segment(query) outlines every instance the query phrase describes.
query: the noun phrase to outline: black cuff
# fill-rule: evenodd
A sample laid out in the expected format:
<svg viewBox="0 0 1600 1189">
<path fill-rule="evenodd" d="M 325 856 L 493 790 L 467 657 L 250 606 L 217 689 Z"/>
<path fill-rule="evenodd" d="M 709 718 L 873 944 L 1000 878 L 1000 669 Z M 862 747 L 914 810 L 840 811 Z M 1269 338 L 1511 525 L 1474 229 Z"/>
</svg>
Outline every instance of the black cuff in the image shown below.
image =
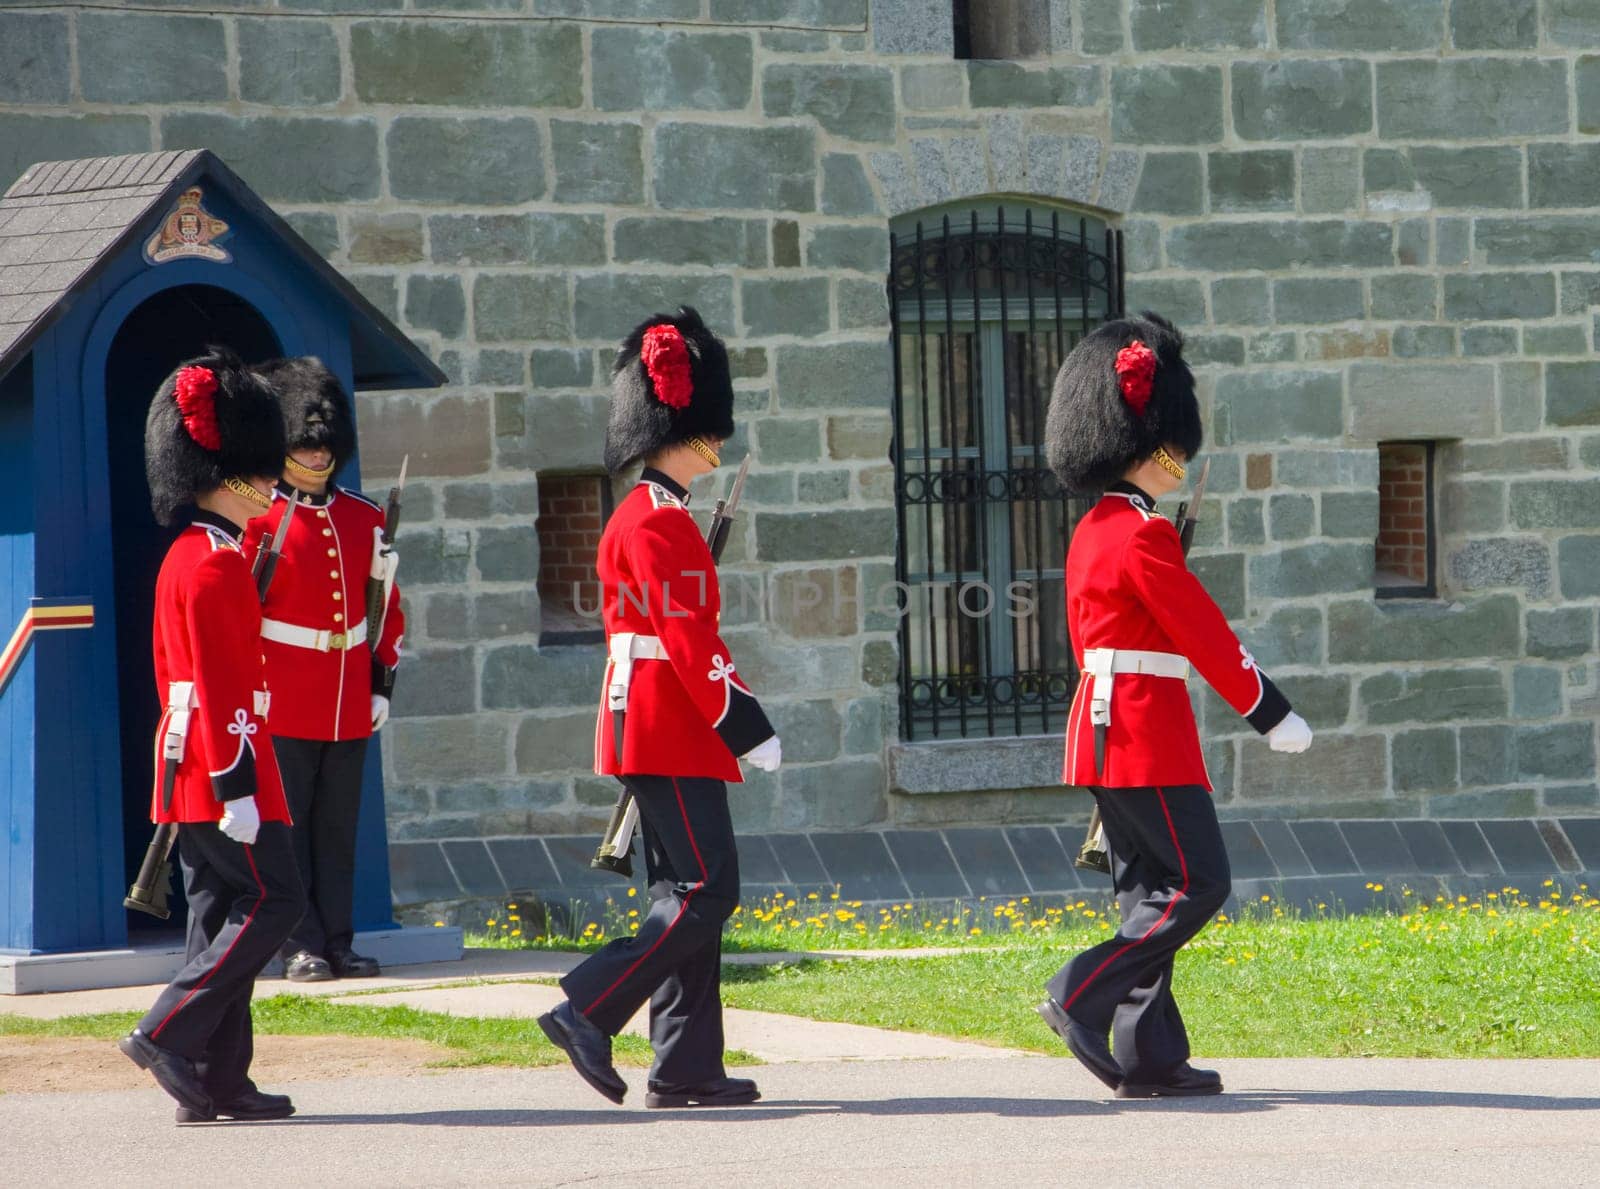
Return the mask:
<svg viewBox="0 0 1600 1189">
<path fill-rule="evenodd" d="M 257 789 L 254 751 L 246 744 L 236 764 L 226 772 L 212 777 L 213 791 L 218 801 L 226 802 L 254 795 Z"/>
<path fill-rule="evenodd" d="M 1258 672 L 1263 687 L 1262 695 L 1255 709 L 1246 716 L 1248 722 L 1259 733 L 1265 735 L 1282 722 L 1292 711 L 1290 704 L 1278 687 L 1263 673 Z"/>
<path fill-rule="evenodd" d="M 736 758 L 777 734 L 756 699 L 730 683 L 729 688 L 731 698 L 728 710 L 716 730 L 723 741 Z"/>
<path fill-rule="evenodd" d="M 385 666 L 374 657 L 371 668 L 371 681 L 372 693 L 381 696 L 392 699 L 396 678 L 397 668 Z"/>
</svg>

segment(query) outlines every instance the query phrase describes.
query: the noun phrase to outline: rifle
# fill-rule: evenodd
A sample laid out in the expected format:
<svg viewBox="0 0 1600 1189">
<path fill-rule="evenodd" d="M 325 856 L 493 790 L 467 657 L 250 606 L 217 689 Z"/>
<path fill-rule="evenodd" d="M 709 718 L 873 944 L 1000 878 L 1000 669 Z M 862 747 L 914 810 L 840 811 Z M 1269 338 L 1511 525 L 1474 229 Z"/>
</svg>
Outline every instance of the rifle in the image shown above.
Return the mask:
<svg viewBox="0 0 1600 1189">
<path fill-rule="evenodd" d="M 366 586 L 366 619 L 368 626 L 368 642 L 374 653 L 378 649 L 391 592 L 393 588 L 398 559 L 392 550 L 401 516 L 401 501 L 409 460 L 409 453 L 404 457 L 396 484 L 390 488 L 379 546 L 375 551 Z"/>
<path fill-rule="evenodd" d="M 590 864 L 591 869 L 609 871 L 629 878 L 633 875 L 630 853 L 634 831 L 638 822 L 638 807 L 625 785 L 618 797 L 602 839 Z M 706 535 L 706 541 L 714 563 L 720 562 L 742 494 L 750 463 L 750 456 L 746 455 L 729 490 L 729 496 L 716 500 Z M 622 756 L 624 709 L 612 709 L 615 752 L 619 765 Z"/>
<path fill-rule="evenodd" d="M 157 825 L 138 872 L 123 902 L 125 908 L 143 912 L 164 921 L 171 916 L 168 900 L 172 874 L 170 854 L 177 837 L 177 823 L 165 822 Z M 284 515 L 271 539 L 259 547 L 251 568 L 259 599 L 264 603 L 293 517 L 299 504 L 300 493 L 296 491 L 290 495 Z M 185 710 L 184 728 L 176 731 L 169 729 L 163 741 L 162 809 L 169 810 L 186 738 L 187 714 Z"/>
<path fill-rule="evenodd" d="M 1097 803 L 1089 821 L 1084 842 L 1074 862 L 1074 867 L 1110 874 L 1109 850 Z M 1203 499 L 1209 472 L 1210 460 L 1206 459 L 1191 500 L 1180 503 L 1174 518 L 1174 524 L 1179 533 L 1182 552 L 1186 557 L 1191 549 L 1196 527 L 1199 505 Z"/>
</svg>

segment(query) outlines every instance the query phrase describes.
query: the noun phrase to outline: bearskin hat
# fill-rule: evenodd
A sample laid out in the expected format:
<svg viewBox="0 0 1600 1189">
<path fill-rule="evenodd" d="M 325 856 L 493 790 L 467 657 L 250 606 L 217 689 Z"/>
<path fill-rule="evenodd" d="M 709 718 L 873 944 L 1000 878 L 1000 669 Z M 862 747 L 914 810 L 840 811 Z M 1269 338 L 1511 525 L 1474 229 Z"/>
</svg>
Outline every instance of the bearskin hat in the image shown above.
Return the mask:
<svg viewBox="0 0 1600 1189">
<path fill-rule="evenodd" d="M 154 517 L 163 525 L 172 524 L 179 510 L 193 503 L 198 495 L 218 488 L 224 479 L 279 475 L 285 450 L 283 419 L 272 389 L 229 349 L 212 345 L 203 355 L 185 362 L 163 381 L 150 404 L 145 427 L 146 471 Z"/>
<path fill-rule="evenodd" d="M 1145 310 L 1136 318 L 1113 320 L 1088 333 L 1069 353 L 1055 380 L 1046 423 L 1046 453 L 1050 466 L 1065 489 L 1085 493 L 1103 491 L 1118 480 L 1131 465 L 1150 456 L 1160 446 L 1171 445 L 1193 459 L 1203 443 L 1203 428 L 1192 374 L 1182 355 L 1183 337 L 1174 325 L 1157 314 Z"/>
<path fill-rule="evenodd" d="M 693 308 L 684 306 L 674 315 L 655 314 L 633 329 L 622 342 L 613 369 L 611 405 L 602 459 L 607 470 L 614 474 L 663 447 L 698 436 L 727 440 L 734 433 L 732 381 L 726 349 Z"/>
<path fill-rule="evenodd" d="M 270 360 L 253 369 L 269 383 L 277 395 L 282 410 L 288 450 L 328 448 L 336 467 L 353 457 L 356 444 L 356 432 L 351 402 L 338 378 L 315 356 Z"/>
</svg>

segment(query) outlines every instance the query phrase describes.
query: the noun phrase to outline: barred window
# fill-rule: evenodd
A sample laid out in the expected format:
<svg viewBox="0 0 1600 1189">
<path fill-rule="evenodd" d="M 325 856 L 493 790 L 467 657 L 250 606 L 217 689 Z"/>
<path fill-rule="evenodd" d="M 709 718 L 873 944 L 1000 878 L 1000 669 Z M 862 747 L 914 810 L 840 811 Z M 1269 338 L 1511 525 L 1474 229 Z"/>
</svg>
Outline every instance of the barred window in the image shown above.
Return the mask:
<svg viewBox="0 0 1600 1189">
<path fill-rule="evenodd" d="M 980 211 L 967 207 L 912 215 L 893 226 L 889 288 L 894 335 L 897 576 L 901 598 L 901 731 L 906 739 L 1046 733 L 1060 729 L 1076 677 L 1065 626 L 1063 565 L 1067 535 L 1092 501 L 1060 490 L 1044 459 L 1044 422 L 1054 376 L 1066 354 L 1087 331 L 1123 308 L 1120 232 L 1064 211 L 1017 202 Z"/>
</svg>

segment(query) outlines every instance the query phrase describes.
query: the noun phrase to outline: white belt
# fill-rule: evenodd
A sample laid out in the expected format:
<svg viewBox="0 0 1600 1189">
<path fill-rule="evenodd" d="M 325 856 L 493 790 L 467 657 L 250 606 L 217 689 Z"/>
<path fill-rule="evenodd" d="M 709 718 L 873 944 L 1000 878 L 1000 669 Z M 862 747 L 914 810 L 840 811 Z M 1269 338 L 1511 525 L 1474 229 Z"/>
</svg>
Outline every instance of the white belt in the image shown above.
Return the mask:
<svg viewBox="0 0 1600 1189">
<path fill-rule="evenodd" d="M 1110 708 L 1114 674 L 1138 674 L 1185 680 L 1191 671 L 1187 658 L 1177 654 L 1149 651 L 1098 648 L 1085 650 L 1083 661 L 1084 672 L 1092 679 L 1090 709 L 1090 722 L 1098 726 L 1108 726 L 1111 720 Z"/>
<path fill-rule="evenodd" d="M 303 648 L 319 652 L 343 652 L 360 647 L 367 641 L 367 624 L 365 619 L 347 631 L 317 630 L 267 618 L 262 621 L 261 635 L 265 639 L 290 646 Z"/>
<path fill-rule="evenodd" d="M 626 710 L 633 663 L 638 660 L 668 660 L 668 655 L 659 637 L 630 633 L 615 633 L 608 638 L 608 651 L 612 664 L 611 674 L 607 689 L 607 707 L 613 711 Z"/>
</svg>

